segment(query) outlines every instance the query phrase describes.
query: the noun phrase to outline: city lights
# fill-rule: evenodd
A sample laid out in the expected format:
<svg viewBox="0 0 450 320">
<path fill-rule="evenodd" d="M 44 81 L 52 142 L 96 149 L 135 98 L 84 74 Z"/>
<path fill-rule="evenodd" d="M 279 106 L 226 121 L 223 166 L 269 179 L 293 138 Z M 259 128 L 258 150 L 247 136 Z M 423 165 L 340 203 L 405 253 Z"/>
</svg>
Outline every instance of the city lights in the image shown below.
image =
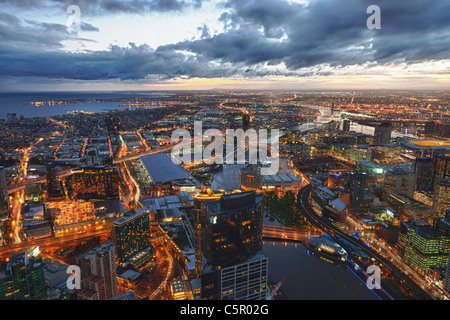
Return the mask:
<svg viewBox="0 0 450 320">
<path fill-rule="evenodd" d="M 84 308 L 86 301 L 107 300 L 111 302 L 92 309 L 105 319 L 109 310 L 116 319 L 142 315 L 165 318 L 258 316 L 266 318 L 360 316 L 365 312 L 391 318 L 397 316 L 376 301 L 449 301 L 450 295 L 450 4 L 449 0 L 379 1 L 343 0 L 175 0 L 7 1 L 0 8 L 0 301 L 6 302 L 3 314 L 27 317 L 23 312 L 51 314 L 53 307 L 45 308 L 45 301 L 79 301 L 83 305 L 65 308 L 59 316 L 98 316 Z M 389 304 L 404 317 L 417 316 L 418 303 L 411 308 Z M 424 314 L 440 315 L 437 304 L 428 304 Z M 119 305 L 118 300 L 135 300 L 141 303 Z M 27 308 L 28 300 L 41 301 Z"/>
</svg>

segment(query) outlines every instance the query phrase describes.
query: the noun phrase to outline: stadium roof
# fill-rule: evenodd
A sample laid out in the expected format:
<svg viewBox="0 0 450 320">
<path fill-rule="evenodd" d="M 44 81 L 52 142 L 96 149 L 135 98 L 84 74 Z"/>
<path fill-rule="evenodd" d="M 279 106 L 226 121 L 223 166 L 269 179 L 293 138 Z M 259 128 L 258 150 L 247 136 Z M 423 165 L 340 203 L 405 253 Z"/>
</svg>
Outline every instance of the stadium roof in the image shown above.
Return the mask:
<svg viewBox="0 0 450 320">
<path fill-rule="evenodd" d="M 189 173 L 185 169 L 179 165 L 174 163 L 168 155 L 159 153 L 160 154 L 153 154 L 144 156 L 140 158 L 148 173 L 151 179 L 153 184 L 157 185 L 163 183 L 177 180 L 188 179 L 193 179 Z M 195 180 L 192 182 L 196 182 Z"/>
</svg>

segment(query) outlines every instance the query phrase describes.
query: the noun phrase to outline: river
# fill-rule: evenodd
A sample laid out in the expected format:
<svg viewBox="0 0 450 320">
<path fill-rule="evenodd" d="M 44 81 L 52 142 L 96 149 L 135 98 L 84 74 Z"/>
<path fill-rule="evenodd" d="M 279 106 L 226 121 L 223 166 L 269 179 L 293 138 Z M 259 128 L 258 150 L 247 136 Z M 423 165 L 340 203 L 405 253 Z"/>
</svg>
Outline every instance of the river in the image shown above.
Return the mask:
<svg viewBox="0 0 450 320">
<path fill-rule="evenodd" d="M 331 110 L 332 109 L 313 105 L 309 105 L 305 107 L 308 107 L 320 111 L 320 115 L 314 120 L 316 121 L 301 124 L 296 128 L 301 131 L 306 131 L 314 129 L 332 120 L 339 121 L 341 118 L 342 112 L 335 112 L 331 115 Z M 361 125 L 352 121 L 350 126 L 350 130 L 361 133 L 370 135 L 374 135 L 375 127 L 365 125 Z M 407 133 L 392 131 L 392 138 L 403 137 L 408 137 L 418 139 L 419 137 Z"/>
<path fill-rule="evenodd" d="M 276 282 L 280 281 L 284 275 L 287 275 L 280 289 L 284 292 L 288 300 L 378 300 L 377 296 L 369 290 L 363 282 L 348 268 L 344 265 L 338 265 L 323 260 L 317 256 L 309 254 L 307 249 L 301 244 L 263 241 L 263 253 L 268 257 L 269 271 L 270 276 Z"/>
</svg>

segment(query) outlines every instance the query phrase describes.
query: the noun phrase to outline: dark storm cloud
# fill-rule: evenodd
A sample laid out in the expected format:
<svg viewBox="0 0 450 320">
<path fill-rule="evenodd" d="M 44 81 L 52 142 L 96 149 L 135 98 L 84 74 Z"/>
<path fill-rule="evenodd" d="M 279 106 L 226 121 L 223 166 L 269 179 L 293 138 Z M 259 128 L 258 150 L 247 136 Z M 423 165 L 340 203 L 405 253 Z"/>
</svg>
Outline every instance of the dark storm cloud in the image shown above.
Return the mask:
<svg viewBox="0 0 450 320">
<path fill-rule="evenodd" d="M 18 8 L 25 10 L 30 10 L 48 8 L 52 8 L 60 10 L 66 10 L 68 6 L 75 5 L 79 6 L 82 14 L 88 16 L 121 14 L 125 13 L 132 14 L 145 14 L 153 12 L 163 12 L 180 11 L 186 8 L 199 8 L 203 2 L 208 1 L 209 0 L 4 0 L 3 3 L 6 6 Z"/>
<path fill-rule="evenodd" d="M 130 43 L 130 47 L 111 46 L 110 50 L 79 54 L 75 53 L 35 51 L 11 48 L 0 48 L 0 74 L 14 76 L 44 77 L 58 79 L 95 80 L 107 80 L 111 79 L 134 80 L 149 78 L 156 74 L 159 78 L 172 78 L 185 75 L 196 77 L 209 77 L 213 76 L 224 77 L 235 75 L 235 68 L 219 67 L 212 65 L 207 61 L 200 58 L 186 56 L 179 52 L 161 49 L 154 50 L 145 45 L 140 46 Z"/>
<path fill-rule="evenodd" d="M 69 36 L 66 26 L 60 24 L 42 23 L 31 21 L 22 22 L 14 16 L 7 13 L 0 13 L 0 39 L 3 46 L 41 47 L 46 48 L 61 47 L 61 42 Z"/>
<path fill-rule="evenodd" d="M 88 23 L 82 21 L 80 26 L 82 31 L 91 32 L 99 32 L 100 30 L 96 27 Z"/>
<path fill-rule="evenodd" d="M 0 12 L 0 39 L 3 47 L 22 47 L 25 54 L 29 48 L 41 48 L 45 50 L 48 50 L 62 47 L 62 41 L 66 40 L 70 40 L 91 41 L 89 40 L 75 37 L 68 29 L 66 25 L 55 23 L 49 23 L 30 20 L 22 21 L 15 16 L 8 13 Z M 99 32 L 98 28 L 88 23 L 82 22 L 80 26 L 81 31 L 90 32 Z"/>
<path fill-rule="evenodd" d="M 356 65 L 410 63 L 449 58 L 450 30 L 450 0 L 436 0 L 432 2 L 418 0 L 312 0 L 306 5 L 279 0 L 229 0 L 225 5 L 221 20 L 226 27 L 225 31 L 212 36 L 207 27 L 203 26 L 199 29 L 202 33 L 200 38 L 160 47 L 154 50 L 145 45 L 124 47 L 112 46 L 106 51 L 79 53 L 70 53 L 38 50 L 41 46 L 19 46 L 18 43 L 40 43 L 57 48 L 66 35 L 61 25 L 41 24 L 36 26 L 49 36 L 30 34 L 30 28 L 25 28 L 16 17 L 4 14 L 0 26 L 0 56 L 0 73 L 5 76 L 27 76 L 87 80 L 99 80 L 118 79 L 126 80 L 153 79 L 153 74 L 157 77 L 172 78 L 181 76 L 194 77 L 226 77 L 237 75 L 252 77 L 267 75 L 292 75 L 305 76 L 330 73 L 328 66 L 337 68 Z M 144 13 L 150 10 L 175 11 L 188 6 L 200 6 L 202 1 L 188 1 L 162 0 L 157 1 L 73 0 L 69 4 L 76 4 L 90 12 L 107 13 Z M 381 9 L 381 30 L 369 30 L 366 26 L 367 15 L 366 10 L 369 5 L 378 5 Z M 65 6 L 70 2 L 61 0 L 49 0 L 35 2 Z M 272 67 L 282 63 L 286 66 L 287 72 Z M 94 26 L 82 24 L 82 29 L 97 31 Z M 31 1 L 15 1 L 16 6 L 24 6 Z"/>
<path fill-rule="evenodd" d="M 283 61 L 290 70 L 324 64 L 335 66 L 343 66 L 375 61 L 382 63 L 401 61 L 412 62 L 420 62 L 425 60 L 450 58 L 448 45 L 450 41 L 450 0 L 437 0 L 432 3 L 420 0 L 406 1 L 381 0 L 377 1 L 351 0 L 312 0 L 307 6 L 278 0 L 229 0 L 227 6 L 232 12 L 225 13 L 221 19 L 228 28 L 227 32 L 210 38 L 176 44 L 172 47 L 190 51 L 214 59 L 219 58 L 232 63 L 241 62 L 252 64 L 264 61 L 270 63 Z M 378 5 L 381 9 L 382 30 L 370 30 L 365 26 L 369 15 L 365 10 L 372 4 Z M 285 36 L 285 40 L 277 43 L 275 39 Z"/>
</svg>

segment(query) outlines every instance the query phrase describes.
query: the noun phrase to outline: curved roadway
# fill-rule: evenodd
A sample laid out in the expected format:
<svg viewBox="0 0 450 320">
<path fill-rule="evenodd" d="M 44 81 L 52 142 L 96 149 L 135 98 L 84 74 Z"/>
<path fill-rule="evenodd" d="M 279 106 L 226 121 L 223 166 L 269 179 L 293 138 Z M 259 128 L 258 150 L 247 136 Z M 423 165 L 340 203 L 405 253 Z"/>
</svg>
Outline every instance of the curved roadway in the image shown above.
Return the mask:
<svg viewBox="0 0 450 320">
<path fill-rule="evenodd" d="M 312 185 L 310 184 L 300 190 L 297 197 L 297 201 L 302 214 L 307 218 L 310 223 L 316 227 L 325 231 L 331 234 L 338 234 L 347 241 L 363 250 L 365 252 L 370 256 L 374 258 L 385 266 L 389 270 L 395 274 L 399 279 L 404 280 L 407 285 L 417 293 L 429 300 L 434 299 L 415 282 L 408 276 L 406 275 L 398 268 L 374 250 L 362 244 L 327 221 L 326 221 L 316 214 L 312 208 L 309 200 L 312 189 Z"/>
</svg>

